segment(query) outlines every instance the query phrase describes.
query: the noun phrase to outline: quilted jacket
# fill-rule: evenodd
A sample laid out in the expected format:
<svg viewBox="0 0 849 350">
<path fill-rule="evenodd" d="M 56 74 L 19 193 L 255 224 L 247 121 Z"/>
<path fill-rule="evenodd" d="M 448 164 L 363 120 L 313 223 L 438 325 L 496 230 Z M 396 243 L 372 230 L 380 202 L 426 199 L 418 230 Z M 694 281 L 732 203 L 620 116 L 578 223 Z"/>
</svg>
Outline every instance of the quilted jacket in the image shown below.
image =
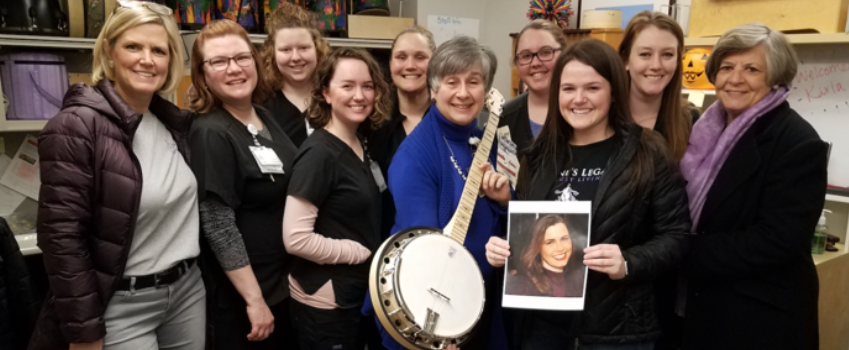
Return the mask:
<svg viewBox="0 0 849 350">
<path fill-rule="evenodd" d="M 620 147 L 609 159 L 592 204 L 590 245 L 603 244 L 618 244 L 628 267 L 628 274 L 623 280 L 611 280 L 608 275 L 589 270 L 584 311 L 573 321 L 573 330 L 581 342 L 594 343 L 614 343 L 647 341 L 657 339 L 660 335 L 653 284 L 659 277 L 677 265 L 686 253 L 691 223 L 683 180 L 658 135 L 635 125 L 630 125 L 616 135 Z M 521 200 L 553 200 L 557 174 L 556 165 L 564 162 L 535 162 L 526 157 L 523 162 L 516 196 Z M 630 166 L 639 156 L 652 163 L 654 172 L 643 184 L 634 185 Z M 528 155 L 532 159 L 535 151 L 531 150 Z"/>
<path fill-rule="evenodd" d="M 39 136 L 39 152 L 41 167 L 41 184 L 37 227 L 38 245 L 42 251 L 50 289 L 30 345 L 30 349 L 67 349 L 67 343 L 90 342 L 102 339 L 105 334 L 104 311 L 124 273 L 137 218 L 142 186 L 142 171 L 132 148 L 132 140 L 142 116 L 124 102 L 109 80 L 105 79 L 93 87 L 78 83 L 71 87 L 65 96 L 61 112 L 49 121 Z M 191 115 L 158 96 L 154 96 L 149 108 L 171 132 L 180 152 L 188 163 L 188 134 L 191 123 Z"/>
</svg>

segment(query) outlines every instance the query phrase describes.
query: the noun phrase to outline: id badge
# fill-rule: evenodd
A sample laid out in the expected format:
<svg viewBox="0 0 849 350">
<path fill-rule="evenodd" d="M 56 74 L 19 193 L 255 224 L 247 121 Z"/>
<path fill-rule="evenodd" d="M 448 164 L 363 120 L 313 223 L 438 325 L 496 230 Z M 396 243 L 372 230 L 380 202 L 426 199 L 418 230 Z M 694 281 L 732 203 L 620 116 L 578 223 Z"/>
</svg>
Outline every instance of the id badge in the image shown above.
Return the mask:
<svg viewBox="0 0 849 350">
<path fill-rule="evenodd" d="M 508 134 L 500 133 L 498 135 L 498 140 L 497 144 L 498 150 L 496 169 L 497 172 L 506 176 L 509 180 L 512 188 L 515 190 L 520 164 L 517 155 L 517 146 L 509 137 L 509 130 Z"/>
<path fill-rule="evenodd" d="M 258 166 L 263 174 L 285 174 L 283 167 L 283 163 L 272 149 L 264 146 L 249 146 L 251 152 L 256 161 Z"/>
<path fill-rule="evenodd" d="M 387 185 L 383 176 L 381 170 L 376 162 L 372 160 L 369 160 L 369 165 L 375 181 L 381 193 L 387 189 Z"/>
</svg>

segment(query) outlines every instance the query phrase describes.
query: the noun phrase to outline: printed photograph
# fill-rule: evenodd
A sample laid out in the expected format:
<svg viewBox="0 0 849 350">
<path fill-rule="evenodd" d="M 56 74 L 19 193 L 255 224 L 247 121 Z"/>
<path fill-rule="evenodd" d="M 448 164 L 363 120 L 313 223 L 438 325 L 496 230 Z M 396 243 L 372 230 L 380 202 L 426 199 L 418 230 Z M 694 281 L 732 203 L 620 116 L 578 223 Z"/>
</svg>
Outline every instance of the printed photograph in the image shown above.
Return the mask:
<svg viewBox="0 0 849 350">
<path fill-rule="evenodd" d="M 508 241 L 510 245 L 511 255 L 506 264 L 505 274 L 504 299 L 503 303 L 504 307 L 552 310 L 582 310 L 583 306 L 587 268 L 583 264 L 583 249 L 589 246 L 590 222 L 590 202 L 511 202 L 508 223 Z"/>
</svg>

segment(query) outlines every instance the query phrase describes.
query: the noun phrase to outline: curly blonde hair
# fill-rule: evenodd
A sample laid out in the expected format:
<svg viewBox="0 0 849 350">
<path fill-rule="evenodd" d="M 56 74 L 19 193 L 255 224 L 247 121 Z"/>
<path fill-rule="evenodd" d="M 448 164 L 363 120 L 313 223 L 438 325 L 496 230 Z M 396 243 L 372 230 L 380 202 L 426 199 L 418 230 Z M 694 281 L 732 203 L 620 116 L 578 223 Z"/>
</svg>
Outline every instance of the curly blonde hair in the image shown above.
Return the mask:
<svg viewBox="0 0 849 350">
<path fill-rule="evenodd" d="M 275 57 L 275 47 L 276 37 L 279 31 L 283 29 L 296 28 L 306 29 L 311 35 L 316 51 L 316 55 L 317 59 L 316 66 L 320 65 L 324 59 L 330 53 L 330 46 L 322 36 L 317 26 L 317 19 L 316 15 L 295 4 L 285 2 L 279 4 L 277 8 L 267 16 L 265 28 L 267 35 L 266 39 L 261 49 L 261 65 L 263 68 L 266 82 L 273 90 L 282 90 L 284 82 L 282 73 L 277 68 Z"/>
<path fill-rule="evenodd" d="M 331 106 L 326 101 L 323 95 L 323 89 L 329 88 L 329 84 L 335 74 L 338 63 L 344 59 L 354 59 L 362 61 L 366 64 L 373 82 L 375 95 L 373 111 L 364 123 L 369 123 L 372 129 L 377 129 L 390 118 L 391 108 L 390 90 L 379 65 L 369 53 L 363 49 L 341 48 L 333 51 L 316 69 L 314 76 L 314 85 L 310 104 L 307 111 L 309 124 L 315 128 L 322 128 L 328 124 L 332 117 Z"/>
</svg>

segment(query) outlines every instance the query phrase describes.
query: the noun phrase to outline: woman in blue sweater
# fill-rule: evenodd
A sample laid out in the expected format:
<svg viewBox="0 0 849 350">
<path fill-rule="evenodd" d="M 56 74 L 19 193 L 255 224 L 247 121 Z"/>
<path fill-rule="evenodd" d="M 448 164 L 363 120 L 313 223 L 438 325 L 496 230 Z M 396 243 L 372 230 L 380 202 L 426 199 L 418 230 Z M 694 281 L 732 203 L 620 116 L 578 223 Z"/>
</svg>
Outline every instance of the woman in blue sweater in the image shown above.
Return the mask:
<svg viewBox="0 0 849 350">
<path fill-rule="evenodd" d="M 482 133 L 476 126 L 476 118 L 483 108 L 485 96 L 491 86 L 497 62 L 494 53 L 481 45 L 473 38 L 460 36 L 446 42 L 437 49 L 428 66 L 428 80 L 435 101 L 418 126 L 400 146 L 389 169 L 389 189 L 393 195 L 397 210 L 393 234 L 415 226 L 445 228 L 456 209 L 473 159 L 475 142 L 470 141 L 481 137 Z M 511 194 L 508 178 L 490 170 L 488 165 L 484 165 L 485 171 L 480 192 L 486 197 L 477 199 L 464 245 L 478 262 L 487 287 L 494 286 L 495 273 L 485 257 L 485 244 L 491 236 L 498 235 L 503 231 L 502 221 Z M 480 349 L 506 349 L 506 340 L 500 315 L 499 289 L 487 288 L 487 299 L 484 314 L 469 342 L 464 344 L 463 350 Z M 403 349 L 382 328 L 383 346 L 391 349 Z M 365 307 L 366 314 L 373 314 L 370 304 Z M 490 163 L 494 163 L 494 152 L 490 157 Z"/>
</svg>

